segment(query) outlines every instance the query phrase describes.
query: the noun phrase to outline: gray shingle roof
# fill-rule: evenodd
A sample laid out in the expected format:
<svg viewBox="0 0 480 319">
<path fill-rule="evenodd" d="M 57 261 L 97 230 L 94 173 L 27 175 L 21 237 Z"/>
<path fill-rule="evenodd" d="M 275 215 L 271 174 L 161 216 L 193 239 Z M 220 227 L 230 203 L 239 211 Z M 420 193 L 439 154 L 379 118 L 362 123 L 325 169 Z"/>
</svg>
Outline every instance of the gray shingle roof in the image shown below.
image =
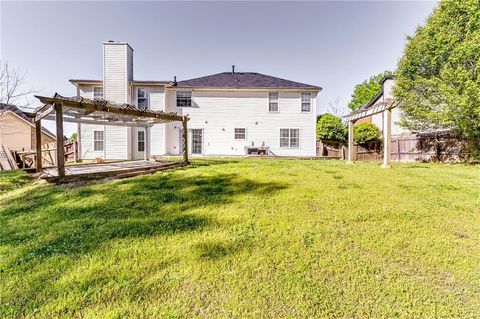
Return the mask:
<svg viewBox="0 0 480 319">
<path fill-rule="evenodd" d="M 33 118 L 28 115 L 30 113 L 22 111 L 21 109 L 14 105 L 10 104 L 0 103 L 0 112 L 8 110 L 25 120 L 33 125 L 35 123 L 34 122 Z M 47 134 L 55 138 L 55 134 L 54 134 L 47 129 L 42 126 L 42 131 Z"/>
<path fill-rule="evenodd" d="M 229 72 L 223 72 L 216 74 L 182 81 L 178 81 L 176 86 L 188 88 L 200 87 L 225 88 L 267 88 L 290 89 L 298 89 L 321 90 L 320 87 L 297 82 L 283 79 L 258 73 L 250 72 L 237 72 L 233 73 Z"/>
</svg>

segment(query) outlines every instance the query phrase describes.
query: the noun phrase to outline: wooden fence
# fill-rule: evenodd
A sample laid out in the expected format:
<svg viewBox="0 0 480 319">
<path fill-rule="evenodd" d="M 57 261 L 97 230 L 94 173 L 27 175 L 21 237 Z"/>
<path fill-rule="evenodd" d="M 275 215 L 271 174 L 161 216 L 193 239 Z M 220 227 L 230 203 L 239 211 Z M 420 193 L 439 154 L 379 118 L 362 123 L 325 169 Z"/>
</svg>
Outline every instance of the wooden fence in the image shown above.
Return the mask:
<svg viewBox="0 0 480 319">
<path fill-rule="evenodd" d="M 391 141 L 391 160 L 403 162 L 420 161 L 432 161 L 432 160 L 445 162 L 462 161 L 468 156 L 468 143 L 466 139 L 450 132 L 438 133 L 421 134 L 409 136 L 393 137 Z M 366 145 L 354 145 L 354 155 L 353 159 L 359 161 L 377 161 L 382 159 L 383 155 L 382 146 L 382 142 L 373 142 Z M 329 141 L 317 141 L 317 156 L 322 157 L 331 157 L 344 159 L 346 155 L 346 146 L 339 142 Z"/>
<path fill-rule="evenodd" d="M 14 152 L 14 155 L 20 168 L 36 168 L 36 150 L 30 150 L 28 151 L 20 151 Z M 46 144 L 42 145 L 42 167 L 50 167 L 56 165 L 56 142 Z M 74 162 L 78 161 L 78 146 L 77 141 L 68 141 L 64 143 L 65 162 Z"/>
</svg>

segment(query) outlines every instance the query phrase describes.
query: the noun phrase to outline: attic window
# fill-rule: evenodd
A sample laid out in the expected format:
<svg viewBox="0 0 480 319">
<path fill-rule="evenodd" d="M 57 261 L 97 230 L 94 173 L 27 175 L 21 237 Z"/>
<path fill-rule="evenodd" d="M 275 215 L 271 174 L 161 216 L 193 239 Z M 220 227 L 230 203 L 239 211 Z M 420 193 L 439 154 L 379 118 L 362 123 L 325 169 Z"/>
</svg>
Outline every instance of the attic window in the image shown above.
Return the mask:
<svg viewBox="0 0 480 319">
<path fill-rule="evenodd" d="M 176 103 L 177 107 L 191 107 L 192 105 L 192 93 L 189 91 L 177 91 L 176 94 Z"/>
</svg>

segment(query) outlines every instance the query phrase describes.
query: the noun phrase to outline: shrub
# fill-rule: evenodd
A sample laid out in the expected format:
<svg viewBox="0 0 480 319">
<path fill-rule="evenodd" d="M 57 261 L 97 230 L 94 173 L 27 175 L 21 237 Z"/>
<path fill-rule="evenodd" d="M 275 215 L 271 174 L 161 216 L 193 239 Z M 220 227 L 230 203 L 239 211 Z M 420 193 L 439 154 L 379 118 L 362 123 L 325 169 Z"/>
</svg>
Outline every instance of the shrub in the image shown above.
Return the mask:
<svg viewBox="0 0 480 319">
<path fill-rule="evenodd" d="M 326 114 L 319 117 L 317 121 L 317 138 L 326 140 L 341 141 L 345 141 L 347 136 L 347 132 L 346 128 L 342 122 L 341 119 L 331 114 Z"/>
<path fill-rule="evenodd" d="M 365 144 L 379 139 L 381 132 L 379 128 L 374 124 L 372 123 L 366 122 L 360 124 L 356 126 L 354 126 L 354 142 L 358 144 Z"/>
</svg>

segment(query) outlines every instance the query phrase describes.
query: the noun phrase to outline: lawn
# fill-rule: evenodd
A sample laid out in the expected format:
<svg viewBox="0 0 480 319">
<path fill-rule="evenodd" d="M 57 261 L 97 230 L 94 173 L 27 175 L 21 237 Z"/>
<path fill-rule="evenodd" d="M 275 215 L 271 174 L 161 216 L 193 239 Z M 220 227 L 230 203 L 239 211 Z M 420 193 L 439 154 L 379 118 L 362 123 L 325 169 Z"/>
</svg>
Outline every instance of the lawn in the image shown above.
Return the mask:
<svg viewBox="0 0 480 319">
<path fill-rule="evenodd" d="M 340 161 L 266 160 L 207 160 L 187 168 L 124 180 L 62 187 L 34 183 L 23 173 L 0 174 L 0 317 L 76 318 L 241 317 L 311 317 L 375 318 L 407 317 L 480 318 L 480 168 L 476 166 L 428 164 L 399 164 L 385 170 L 373 163 L 346 164 Z"/>
</svg>

